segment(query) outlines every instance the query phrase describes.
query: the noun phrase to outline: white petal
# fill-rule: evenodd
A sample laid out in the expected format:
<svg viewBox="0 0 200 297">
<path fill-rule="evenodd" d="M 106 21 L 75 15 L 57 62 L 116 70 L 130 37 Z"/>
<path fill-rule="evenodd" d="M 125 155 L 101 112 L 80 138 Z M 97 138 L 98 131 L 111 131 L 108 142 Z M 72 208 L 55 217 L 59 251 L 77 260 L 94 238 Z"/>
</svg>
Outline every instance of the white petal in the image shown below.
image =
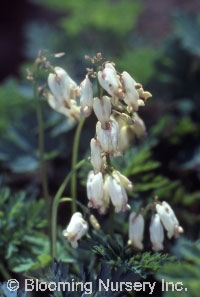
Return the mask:
<svg viewBox="0 0 200 297">
<path fill-rule="evenodd" d="M 103 169 L 103 166 L 104 164 L 102 156 L 101 157 L 102 150 L 98 142 L 93 138 L 90 143 L 91 153 L 91 161 L 95 174 L 99 172 Z"/>
<path fill-rule="evenodd" d="M 94 102 L 93 107 L 95 113 L 99 121 L 102 123 L 108 122 L 110 118 L 111 112 L 111 105 L 110 98 L 107 96 L 103 96 L 103 98 L 102 99 L 96 98 L 94 98 Z"/>
<path fill-rule="evenodd" d="M 80 99 L 81 109 L 83 113 L 85 116 L 89 116 L 92 110 L 93 102 L 93 92 L 92 85 L 88 77 L 88 75 L 86 75 L 86 77 L 81 84 L 81 92 L 80 90 L 81 95 Z"/>
<path fill-rule="evenodd" d="M 140 214 L 136 215 L 135 211 L 130 214 L 129 221 L 129 239 L 132 245 L 140 250 L 144 249 L 143 248 L 143 244 L 142 244 L 144 232 L 144 219 L 142 215 Z"/>
<path fill-rule="evenodd" d="M 158 214 L 156 214 L 152 217 L 150 227 L 149 229 L 150 233 L 150 238 L 152 243 L 152 247 L 154 251 L 158 251 L 163 250 L 164 232 L 162 225 L 160 221 L 160 218 Z"/>
</svg>

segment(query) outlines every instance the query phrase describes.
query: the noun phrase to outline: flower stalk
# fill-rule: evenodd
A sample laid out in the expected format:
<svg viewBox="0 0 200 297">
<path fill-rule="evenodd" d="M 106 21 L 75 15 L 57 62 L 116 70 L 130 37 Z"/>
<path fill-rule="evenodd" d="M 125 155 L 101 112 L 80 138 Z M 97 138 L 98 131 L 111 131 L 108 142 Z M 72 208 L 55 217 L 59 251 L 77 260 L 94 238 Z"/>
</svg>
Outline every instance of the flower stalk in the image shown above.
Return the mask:
<svg viewBox="0 0 200 297">
<path fill-rule="evenodd" d="M 69 182 L 72 177 L 73 173 L 85 164 L 85 160 L 83 160 L 76 164 L 74 167 L 66 177 L 59 188 L 54 198 L 52 206 L 51 225 L 51 248 L 52 258 L 56 258 L 57 253 L 56 249 L 57 233 L 57 218 L 58 208 L 60 201 L 61 198 Z M 72 202 L 73 202 L 73 198 L 72 201 L 70 200 L 67 201 Z"/>
<path fill-rule="evenodd" d="M 42 188 L 43 196 L 45 199 L 47 207 L 46 210 L 46 215 L 49 228 L 48 227 L 49 240 L 51 240 L 50 221 L 51 223 L 51 204 L 48 187 L 47 171 L 45 157 L 45 153 L 44 132 L 44 125 L 43 121 L 41 105 L 39 93 L 37 83 L 37 75 L 35 74 L 33 85 L 34 97 L 36 104 L 36 110 L 38 126 L 38 143 L 39 147 L 40 165 L 40 173 L 42 185 Z M 37 72 L 37 71 L 38 70 L 34 71 Z"/>
<path fill-rule="evenodd" d="M 74 170 L 77 164 L 78 160 L 78 156 L 80 140 L 81 132 L 83 128 L 85 122 L 85 118 L 82 118 L 78 125 L 76 130 L 75 135 L 73 146 L 72 159 L 72 164 L 71 168 L 73 172 L 72 174 L 71 181 L 71 195 L 73 199 L 72 200 L 72 213 L 75 213 L 77 210 L 77 206 L 76 202 L 77 198 L 77 174 L 76 170 Z"/>
</svg>

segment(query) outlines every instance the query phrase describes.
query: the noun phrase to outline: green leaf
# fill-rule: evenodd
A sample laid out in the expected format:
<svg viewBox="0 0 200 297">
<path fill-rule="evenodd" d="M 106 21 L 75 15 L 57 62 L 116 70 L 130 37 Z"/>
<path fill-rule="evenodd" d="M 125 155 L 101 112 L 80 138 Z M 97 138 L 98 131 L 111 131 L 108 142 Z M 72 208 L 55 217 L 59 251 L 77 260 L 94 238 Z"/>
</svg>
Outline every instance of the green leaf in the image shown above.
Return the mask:
<svg viewBox="0 0 200 297">
<path fill-rule="evenodd" d="M 195 297 L 199 296 L 200 285 L 199 281 L 200 277 L 200 240 L 193 242 L 184 239 L 180 239 L 175 246 L 174 251 L 180 258 L 180 262 L 176 265 L 171 264 L 167 264 L 162 267 L 157 274 L 157 279 L 175 283 L 178 282 L 182 282 L 183 286 L 183 296 Z M 173 291 L 175 292 L 168 291 L 170 292 L 165 292 L 164 297 L 170 297 L 172 296 L 177 297 L 180 295 L 180 292 Z M 184 289 L 187 288 L 187 290 Z"/>
</svg>

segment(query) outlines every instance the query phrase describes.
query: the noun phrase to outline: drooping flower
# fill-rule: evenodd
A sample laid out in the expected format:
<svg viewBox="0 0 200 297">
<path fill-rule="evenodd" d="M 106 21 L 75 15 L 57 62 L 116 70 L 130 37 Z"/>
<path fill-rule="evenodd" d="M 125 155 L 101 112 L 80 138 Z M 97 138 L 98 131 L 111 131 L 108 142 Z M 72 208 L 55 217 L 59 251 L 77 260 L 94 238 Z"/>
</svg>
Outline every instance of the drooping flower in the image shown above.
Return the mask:
<svg viewBox="0 0 200 297">
<path fill-rule="evenodd" d="M 101 171 L 103 171 L 105 162 L 104 157 L 102 157 L 102 150 L 99 143 L 96 139 L 92 138 L 90 143 L 91 153 L 91 161 L 93 168 L 95 174 Z"/>
<path fill-rule="evenodd" d="M 106 129 L 103 129 L 100 121 L 97 122 L 96 129 L 97 138 L 101 146 L 103 151 L 111 154 L 115 154 L 117 152 L 119 137 L 119 128 L 118 124 L 115 120 L 111 120 L 110 119 L 109 124 Z"/>
<path fill-rule="evenodd" d="M 70 99 L 75 99 L 78 89 L 77 84 L 73 81 L 65 70 L 60 67 L 55 67 L 54 69 L 55 73 L 50 73 L 48 77 L 48 84 L 51 91 L 56 100 L 63 105 L 68 105 Z"/>
<path fill-rule="evenodd" d="M 129 148 L 131 140 L 133 139 L 134 135 L 133 131 L 132 131 L 130 126 L 125 124 L 120 129 L 119 145 L 118 148 L 119 146 L 119 151 L 122 153 L 127 149 Z"/>
<path fill-rule="evenodd" d="M 77 248 L 78 246 L 78 240 L 82 238 L 86 233 L 88 229 L 88 225 L 86 221 L 83 218 L 81 213 L 79 212 L 75 212 L 71 218 L 69 225 L 67 227 L 63 232 L 63 234 L 68 240 L 71 244 L 73 248 Z"/>
<path fill-rule="evenodd" d="M 141 118 L 138 114 L 139 113 L 135 113 L 134 116 L 134 120 L 133 129 L 134 133 L 137 137 L 138 138 L 144 137 L 146 134 L 146 127 L 143 120 Z"/>
<path fill-rule="evenodd" d="M 109 95 L 114 96 L 121 97 L 122 93 L 122 87 L 118 76 L 116 71 L 114 67 L 111 63 L 106 63 L 104 68 L 103 70 L 98 72 L 98 80 L 101 86 L 106 90 Z"/>
<path fill-rule="evenodd" d="M 180 226 L 178 221 L 176 217 L 174 212 L 170 206 L 167 202 L 163 201 L 162 204 L 157 203 L 156 206 L 156 210 L 159 216 L 162 223 L 167 231 L 167 235 L 170 240 L 174 235 L 175 237 L 177 236 L 181 233 L 183 232 L 183 228 Z"/>
<path fill-rule="evenodd" d="M 101 172 L 100 172 L 96 174 L 95 175 L 93 171 L 90 171 L 88 175 L 87 184 L 87 196 L 89 200 L 88 206 L 98 210 L 98 211 L 100 214 L 104 214 L 106 212 L 107 208 L 107 202 L 104 198 L 104 185 L 103 176 Z"/>
<path fill-rule="evenodd" d="M 91 114 L 93 105 L 93 91 L 92 84 L 89 79 L 88 75 L 86 75 L 86 78 L 82 81 L 81 85 L 80 96 L 81 111 L 83 115 L 87 117 L 88 116 Z"/>
<path fill-rule="evenodd" d="M 64 114 L 68 119 L 71 124 L 75 120 L 73 119 L 80 120 L 80 108 L 77 104 L 76 100 L 75 100 L 79 92 L 79 89 L 76 83 L 73 81 L 65 70 L 59 67 L 54 67 L 55 73 L 50 73 L 48 77 L 48 84 L 50 89 L 52 93 L 49 93 L 47 97 L 49 105 L 55 110 L 60 113 Z"/>
<path fill-rule="evenodd" d="M 106 127 L 106 123 L 109 121 L 111 113 L 111 102 L 109 97 L 107 96 L 103 96 L 102 99 L 96 98 L 94 98 L 94 102 L 93 107 L 95 113 L 98 119 L 102 124 L 102 125 Z"/>
<path fill-rule="evenodd" d="M 134 79 L 132 78 L 128 72 L 124 71 L 121 76 L 122 86 L 123 84 L 125 94 L 124 95 L 124 99 L 123 97 L 124 102 L 128 105 L 128 111 L 130 112 L 139 110 L 138 109 L 138 105 L 139 95 L 135 87 L 136 83 Z"/>
<path fill-rule="evenodd" d="M 142 215 L 141 214 L 137 214 L 134 212 L 132 212 L 129 217 L 129 239 L 128 244 L 129 244 L 138 249 L 141 250 L 143 249 L 143 242 L 142 244 L 144 233 L 144 219 Z"/>
<path fill-rule="evenodd" d="M 119 180 L 116 180 L 116 178 L 110 175 L 107 175 L 105 181 L 113 206 L 115 207 L 115 213 L 124 212 L 130 208 L 128 204 L 127 205 L 128 199 L 127 194 L 123 185 L 120 184 Z"/>
<path fill-rule="evenodd" d="M 163 250 L 164 232 L 163 226 L 162 226 L 159 215 L 157 214 L 156 214 L 152 216 L 149 230 L 150 232 L 150 238 L 152 245 L 152 249 L 155 251 L 159 251 Z"/>
</svg>

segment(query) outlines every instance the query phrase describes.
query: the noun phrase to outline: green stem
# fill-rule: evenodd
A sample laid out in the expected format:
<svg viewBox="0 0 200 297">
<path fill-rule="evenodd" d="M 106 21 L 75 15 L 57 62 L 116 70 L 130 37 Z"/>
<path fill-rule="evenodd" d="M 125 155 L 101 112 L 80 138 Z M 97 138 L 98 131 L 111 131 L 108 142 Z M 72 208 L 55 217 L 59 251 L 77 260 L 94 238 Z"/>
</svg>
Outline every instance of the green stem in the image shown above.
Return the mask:
<svg viewBox="0 0 200 297">
<path fill-rule="evenodd" d="M 89 214 L 90 214 L 90 213 L 89 209 L 80 202 L 78 201 L 76 201 L 76 204 L 81 208 L 84 213 L 84 215 Z M 62 202 L 70 202 L 68 201 L 72 202 L 73 200 L 73 199 L 68 197 L 64 197 L 62 198 L 61 198 L 59 202 L 61 203 Z"/>
<path fill-rule="evenodd" d="M 51 211 L 51 206 L 48 188 L 47 174 L 45 157 L 44 156 L 45 152 L 44 143 L 44 126 L 42 114 L 41 105 L 37 85 L 37 78 L 35 78 L 35 80 L 33 84 L 34 96 L 34 97 L 36 101 L 36 109 L 38 126 L 38 130 L 39 136 L 38 140 L 39 144 L 40 162 L 40 173 L 42 182 L 42 186 L 43 196 L 45 198 L 46 204 L 46 214 L 48 223 L 49 239 L 50 239 L 50 231 Z"/>
<path fill-rule="evenodd" d="M 66 197 L 62 197 L 64 198 L 61 198 L 59 202 L 61 203 L 62 202 L 72 202 L 72 198 Z"/>
<path fill-rule="evenodd" d="M 60 202 L 60 198 L 61 198 L 64 192 L 64 191 L 68 184 L 74 172 L 84 165 L 85 161 L 84 159 L 77 164 L 76 165 L 66 177 L 59 188 L 57 192 L 53 201 L 52 209 L 51 224 L 51 233 L 52 247 L 51 245 L 52 258 L 56 258 L 56 245 L 57 237 L 56 233 L 57 227 L 57 218 L 58 206 Z M 72 201 L 73 203 L 73 198 Z"/>
<path fill-rule="evenodd" d="M 2 276 L 3 276 L 5 280 L 8 280 L 12 278 L 11 276 L 2 262 L 0 262 L 0 272 Z"/>
<path fill-rule="evenodd" d="M 77 127 L 75 134 L 73 146 L 72 157 L 72 170 L 74 169 L 78 161 L 78 154 L 80 139 L 81 132 L 84 124 L 85 122 L 85 118 L 82 118 Z M 77 210 L 76 199 L 77 201 L 77 172 L 75 171 L 74 170 L 72 175 L 71 182 L 71 195 L 73 199 L 72 204 L 72 213 L 76 212 Z"/>
</svg>

